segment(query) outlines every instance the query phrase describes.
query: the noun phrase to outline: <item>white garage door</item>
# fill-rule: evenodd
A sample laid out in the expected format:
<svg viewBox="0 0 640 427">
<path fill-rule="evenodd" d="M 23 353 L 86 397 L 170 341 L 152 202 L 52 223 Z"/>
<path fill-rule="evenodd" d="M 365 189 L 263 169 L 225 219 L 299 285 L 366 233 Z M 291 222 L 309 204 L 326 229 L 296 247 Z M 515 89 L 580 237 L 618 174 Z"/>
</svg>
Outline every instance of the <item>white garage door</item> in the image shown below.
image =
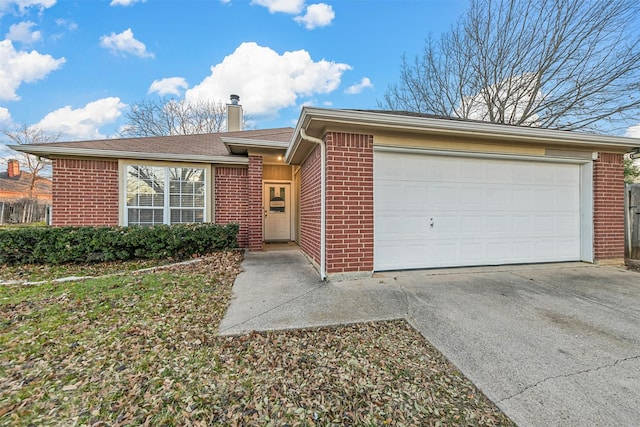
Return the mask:
<svg viewBox="0 0 640 427">
<path fill-rule="evenodd" d="M 377 271 L 400 269 L 526 263 L 580 260 L 580 166 L 576 164 L 443 156 L 386 152 L 375 152 L 374 157 L 374 210 L 375 228 L 374 267 Z"/>
</svg>

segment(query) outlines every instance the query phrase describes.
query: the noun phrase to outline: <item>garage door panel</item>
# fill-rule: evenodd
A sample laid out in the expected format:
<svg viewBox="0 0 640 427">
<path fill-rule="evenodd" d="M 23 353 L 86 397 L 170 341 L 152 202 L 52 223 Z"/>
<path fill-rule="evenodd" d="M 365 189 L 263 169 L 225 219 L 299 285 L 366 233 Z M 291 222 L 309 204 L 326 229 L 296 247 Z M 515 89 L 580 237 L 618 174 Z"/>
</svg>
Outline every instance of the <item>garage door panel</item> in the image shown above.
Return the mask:
<svg viewBox="0 0 640 427">
<path fill-rule="evenodd" d="M 470 207 L 476 207 L 482 205 L 484 201 L 483 189 L 481 186 L 473 185 L 468 185 L 460 187 L 460 197 L 464 205 Z"/>
<path fill-rule="evenodd" d="M 459 203 L 461 189 L 459 185 L 455 185 L 438 183 L 431 183 L 428 200 L 429 203 L 433 204 L 437 203 L 439 207 L 444 208 L 457 206 Z"/>
<path fill-rule="evenodd" d="M 496 235 L 505 235 L 513 232 L 512 229 L 511 217 L 506 215 L 487 215 L 487 232 Z"/>
<path fill-rule="evenodd" d="M 580 260 L 580 166 L 573 164 L 548 163 L 508 160 L 478 159 L 377 152 L 374 155 L 374 174 L 375 236 L 374 263 L 377 270 L 394 269 Z"/>
<path fill-rule="evenodd" d="M 510 232 L 516 236 L 519 234 L 527 236 L 532 234 L 533 228 L 532 215 L 528 214 L 520 214 L 516 215 L 511 215 L 511 227 Z"/>
<path fill-rule="evenodd" d="M 460 227 L 465 236 L 473 237 L 474 235 L 483 234 L 486 227 L 486 223 L 484 218 L 476 215 L 462 215 L 460 218 Z M 442 228 L 439 220 L 438 219 L 438 231 Z M 449 231 L 455 232 L 457 230 L 453 229 Z"/>
</svg>

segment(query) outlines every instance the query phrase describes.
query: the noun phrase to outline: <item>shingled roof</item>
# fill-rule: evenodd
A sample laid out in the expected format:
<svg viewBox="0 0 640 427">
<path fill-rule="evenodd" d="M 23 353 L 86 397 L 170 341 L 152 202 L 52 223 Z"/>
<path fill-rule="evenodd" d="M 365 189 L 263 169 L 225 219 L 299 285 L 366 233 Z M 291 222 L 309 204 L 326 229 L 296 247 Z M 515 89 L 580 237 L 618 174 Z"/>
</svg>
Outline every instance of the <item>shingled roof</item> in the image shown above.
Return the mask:
<svg viewBox="0 0 640 427">
<path fill-rule="evenodd" d="M 42 155 L 61 153 L 76 150 L 89 154 L 93 151 L 97 153 L 107 154 L 111 152 L 135 154 L 139 153 L 141 158 L 148 154 L 164 154 L 168 159 L 178 154 L 182 157 L 195 156 L 233 156 L 223 142 L 223 138 L 236 138 L 256 141 L 283 142 L 289 142 L 293 132 L 293 128 L 277 128 L 273 129 L 256 130 L 190 135 L 181 135 L 110 139 L 33 144 L 17 147 L 21 151 Z"/>
</svg>

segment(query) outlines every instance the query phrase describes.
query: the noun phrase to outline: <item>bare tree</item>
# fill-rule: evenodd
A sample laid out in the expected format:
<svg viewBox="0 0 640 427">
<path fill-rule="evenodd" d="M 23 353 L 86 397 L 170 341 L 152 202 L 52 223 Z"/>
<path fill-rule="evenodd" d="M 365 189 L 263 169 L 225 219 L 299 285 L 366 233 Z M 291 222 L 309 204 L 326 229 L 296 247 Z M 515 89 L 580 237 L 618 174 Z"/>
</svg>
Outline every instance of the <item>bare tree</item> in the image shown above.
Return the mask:
<svg viewBox="0 0 640 427">
<path fill-rule="evenodd" d="M 48 133 L 36 126 L 31 126 L 24 124 L 13 130 L 5 129 L 1 131 L 8 139 L 10 143 L 21 145 L 46 143 L 55 142 L 59 139 L 60 134 L 52 134 Z M 29 192 L 29 198 L 33 198 L 35 187 L 37 182 L 45 178 L 44 174 L 47 169 L 47 165 L 42 158 L 32 155 L 24 153 L 20 153 L 19 157 L 19 161 L 22 167 L 26 168 L 30 175 Z"/>
<path fill-rule="evenodd" d="M 143 100 L 133 104 L 127 115 L 127 123 L 121 132 L 121 136 L 132 137 L 178 135 L 210 133 L 221 132 L 226 122 L 226 106 L 219 102 L 207 101 L 189 102 L 185 100 L 164 99 L 162 100 Z"/>
<path fill-rule="evenodd" d="M 403 57 L 399 84 L 390 85 L 379 107 L 395 110 L 401 110 L 519 125 L 561 129 L 613 132 L 627 126 L 632 116 L 637 122 L 640 109 L 640 35 L 636 30 L 640 24 L 640 3 L 631 0 L 471 0 L 470 8 L 452 28 L 438 39 L 428 38 L 423 52 L 412 60 Z"/>
</svg>

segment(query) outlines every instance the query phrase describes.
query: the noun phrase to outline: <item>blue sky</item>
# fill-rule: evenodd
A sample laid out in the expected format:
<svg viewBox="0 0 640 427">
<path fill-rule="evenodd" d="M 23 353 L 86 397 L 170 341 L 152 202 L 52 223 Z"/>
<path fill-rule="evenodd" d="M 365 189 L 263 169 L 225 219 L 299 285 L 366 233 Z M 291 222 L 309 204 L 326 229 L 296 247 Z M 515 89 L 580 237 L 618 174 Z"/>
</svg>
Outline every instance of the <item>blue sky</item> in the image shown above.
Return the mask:
<svg viewBox="0 0 640 427">
<path fill-rule="evenodd" d="M 239 94 L 245 111 L 256 128 L 293 126 L 303 105 L 325 107 L 373 109 L 389 84 L 398 81 L 401 56 L 419 54 L 429 33 L 438 34 L 447 30 L 468 5 L 465 0 L 325 0 L 321 2 L 294 0 L 0 0 L 0 128 L 6 129 L 16 125 L 37 125 L 50 133 L 62 132 L 61 140 L 105 138 L 115 136 L 122 125 L 128 106 L 137 101 L 164 97 L 226 101 L 231 93 Z"/>
</svg>

